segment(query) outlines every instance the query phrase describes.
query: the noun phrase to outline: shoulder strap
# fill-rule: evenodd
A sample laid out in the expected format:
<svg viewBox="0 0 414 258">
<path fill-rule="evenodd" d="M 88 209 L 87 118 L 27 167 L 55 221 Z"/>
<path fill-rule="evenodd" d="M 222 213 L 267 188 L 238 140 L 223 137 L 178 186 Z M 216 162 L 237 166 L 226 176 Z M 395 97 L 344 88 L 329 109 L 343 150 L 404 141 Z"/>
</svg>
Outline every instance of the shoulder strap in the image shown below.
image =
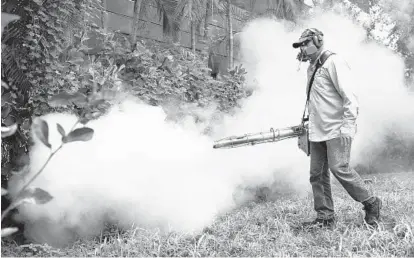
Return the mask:
<svg viewBox="0 0 414 258">
<path fill-rule="evenodd" d="M 303 113 L 302 122 L 303 123 L 309 119 L 307 118 L 305 118 L 306 108 L 307 108 L 310 96 L 311 88 L 313 84 L 314 79 L 317 71 L 325 62 L 331 55 L 336 54 L 328 50 L 322 54 L 320 58 L 317 62 L 315 68 L 315 69 L 310 79 L 307 93 L 307 97 L 305 105 L 305 109 Z"/>
</svg>

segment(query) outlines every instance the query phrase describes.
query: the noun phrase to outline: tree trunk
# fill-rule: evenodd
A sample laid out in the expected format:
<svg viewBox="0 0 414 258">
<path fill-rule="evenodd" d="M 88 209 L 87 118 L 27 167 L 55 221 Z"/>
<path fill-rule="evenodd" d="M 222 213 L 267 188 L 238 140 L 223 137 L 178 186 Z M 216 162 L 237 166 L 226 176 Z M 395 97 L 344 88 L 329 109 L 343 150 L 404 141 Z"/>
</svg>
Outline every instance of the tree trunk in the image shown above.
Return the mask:
<svg viewBox="0 0 414 258">
<path fill-rule="evenodd" d="M 107 9 L 106 0 L 101 0 L 102 6 L 101 19 L 102 25 L 104 29 L 105 33 L 107 30 L 107 19 L 108 21 L 107 13 Z"/>
<path fill-rule="evenodd" d="M 141 8 L 141 4 L 142 0 L 134 0 L 134 14 L 132 26 L 131 35 L 131 46 L 134 47 L 136 43 L 137 39 L 138 28 L 139 22 L 139 18 Z"/>
<path fill-rule="evenodd" d="M 192 9 L 193 11 L 193 0 L 189 0 L 188 4 L 189 16 L 189 20 L 191 40 L 191 48 L 193 52 L 194 54 L 195 52 L 196 40 L 195 27 L 195 23 L 193 20 Z"/>
<path fill-rule="evenodd" d="M 231 0 L 227 0 L 227 20 L 228 36 L 229 40 L 228 45 L 228 57 L 229 61 L 228 63 L 228 67 L 230 70 L 233 69 L 233 30 L 232 25 L 231 6 Z"/>
<path fill-rule="evenodd" d="M 195 23 L 193 22 L 191 22 L 191 48 L 194 53 L 195 53 L 196 49 L 196 32 Z"/>
<path fill-rule="evenodd" d="M 209 22 L 212 13 L 211 10 L 212 7 L 211 2 L 213 0 L 207 0 L 206 6 L 206 10 L 204 24 L 204 33 L 203 35 L 205 40 L 206 40 L 208 36 Z"/>
</svg>

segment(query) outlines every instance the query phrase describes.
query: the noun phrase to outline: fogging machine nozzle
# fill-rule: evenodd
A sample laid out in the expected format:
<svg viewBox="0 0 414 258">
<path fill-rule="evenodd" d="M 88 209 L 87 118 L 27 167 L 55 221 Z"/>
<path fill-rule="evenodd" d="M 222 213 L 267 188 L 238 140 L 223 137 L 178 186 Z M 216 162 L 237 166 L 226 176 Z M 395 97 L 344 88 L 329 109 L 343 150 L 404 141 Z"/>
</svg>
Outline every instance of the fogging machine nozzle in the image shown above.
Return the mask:
<svg viewBox="0 0 414 258">
<path fill-rule="evenodd" d="M 233 148 L 245 146 L 273 142 L 275 142 L 283 140 L 300 136 L 304 133 L 304 129 L 303 125 L 298 125 L 300 126 L 295 126 L 278 129 L 271 128 L 268 132 L 262 132 L 250 134 L 246 134 L 239 136 L 232 136 L 217 140 L 213 146 L 214 149 L 225 148 Z"/>
</svg>

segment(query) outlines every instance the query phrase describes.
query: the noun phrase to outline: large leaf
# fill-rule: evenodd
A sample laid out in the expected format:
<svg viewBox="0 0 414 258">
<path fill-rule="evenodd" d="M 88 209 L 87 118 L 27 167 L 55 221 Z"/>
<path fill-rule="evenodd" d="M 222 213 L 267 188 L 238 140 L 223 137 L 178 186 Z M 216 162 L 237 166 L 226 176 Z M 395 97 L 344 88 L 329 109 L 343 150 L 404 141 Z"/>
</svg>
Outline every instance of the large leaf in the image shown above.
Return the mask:
<svg viewBox="0 0 414 258">
<path fill-rule="evenodd" d="M 5 127 L 3 125 L 1 128 L 1 137 L 3 138 L 8 137 L 14 134 L 17 130 L 17 124 L 13 124 L 13 125 Z"/>
<path fill-rule="evenodd" d="M 15 207 L 23 203 L 28 203 L 41 205 L 47 203 L 53 199 L 53 197 L 46 191 L 40 188 L 28 188 L 22 192 L 19 198 L 16 202 L 16 203 Z"/>
<path fill-rule="evenodd" d="M 6 237 L 18 231 L 18 228 L 16 227 L 8 227 L 10 228 L 5 228 L 1 229 L 1 237 Z"/>
<path fill-rule="evenodd" d="M 66 135 L 66 133 L 63 127 L 58 122 L 57 124 L 57 129 L 59 133 L 60 133 L 62 137 L 65 137 Z"/>
<path fill-rule="evenodd" d="M 67 136 L 63 138 L 63 142 L 65 143 L 77 141 L 88 141 L 92 139 L 94 132 L 94 130 L 90 128 L 86 127 L 82 127 L 74 130 L 70 132 Z"/>
<path fill-rule="evenodd" d="M 51 149 L 51 145 L 48 140 L 49 134 L 49 130 L 47 122 L 39 118 L 35 118 L 32 125 L 32 131 L 33 129 L 34 133 L 44 145 Z"/>
<path fill-rule="evenodd" d="M 11 106 L 9 105 L 2 105 L 1 110 L 1 118 L 5 118 L 9 115 L 12 110 Z"/>
</svg>

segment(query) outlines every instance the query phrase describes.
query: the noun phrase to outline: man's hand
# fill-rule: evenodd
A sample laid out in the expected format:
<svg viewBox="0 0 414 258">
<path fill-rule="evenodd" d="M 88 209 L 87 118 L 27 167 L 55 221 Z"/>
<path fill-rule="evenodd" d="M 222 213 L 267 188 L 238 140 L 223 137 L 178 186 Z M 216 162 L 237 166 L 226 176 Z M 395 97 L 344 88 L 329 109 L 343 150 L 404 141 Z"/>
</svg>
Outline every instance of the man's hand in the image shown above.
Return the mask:
<svg viewBox="0 0 414 258">
<path fill-rule="evenodd" d="M 344 147 L 348 147 L 351 143 L 352 141 L 352 137 L 348 135 L 341 135 L 340 137 L 341 145 L 346 146 Z"/>
</svg>

